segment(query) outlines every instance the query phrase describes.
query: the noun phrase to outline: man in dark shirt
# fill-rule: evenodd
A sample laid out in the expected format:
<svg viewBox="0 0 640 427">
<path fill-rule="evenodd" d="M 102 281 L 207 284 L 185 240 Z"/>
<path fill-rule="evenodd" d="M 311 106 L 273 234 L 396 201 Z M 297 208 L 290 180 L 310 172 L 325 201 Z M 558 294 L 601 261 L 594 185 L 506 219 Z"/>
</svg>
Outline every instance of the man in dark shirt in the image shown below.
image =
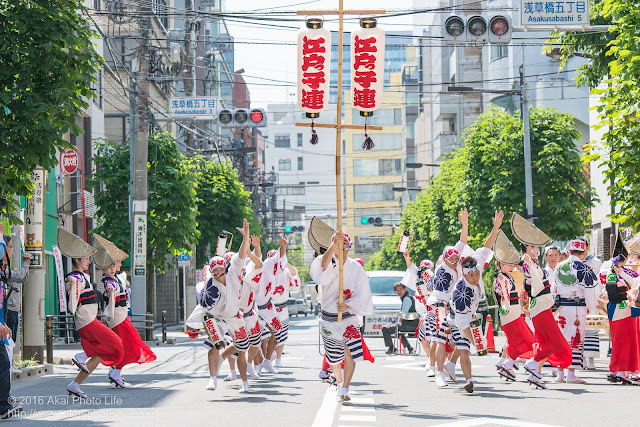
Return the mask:
<svg viewBox="0 0 640 427">
<path fill-rule="evenodd" d="M 407 287 L 400 282 L 394 283 L 394 289 L 402 302 L 401 312 L 404 317 L 412 317 L 410 316 L 405 316 L 410 313 L 415 313 L 415 319 L 399 319 L 398 333 L 407 332 L 414 332 L 418 325 L 419 321 L 416 311 L 414 298 L 407 293 Z M 396 325 L 386 325 L 382 330 L 385 344 L 388 348 L 386 354 L 396 354 L 398 351 L 393 344 L 392 337 L 395 333 L 396 329 Z M 411 346 L 405 334 L 402 334 L 401 337 L 403 346 L 407 349 L 410 354 L 414 354 L 414 350 Z"/>
</svg>

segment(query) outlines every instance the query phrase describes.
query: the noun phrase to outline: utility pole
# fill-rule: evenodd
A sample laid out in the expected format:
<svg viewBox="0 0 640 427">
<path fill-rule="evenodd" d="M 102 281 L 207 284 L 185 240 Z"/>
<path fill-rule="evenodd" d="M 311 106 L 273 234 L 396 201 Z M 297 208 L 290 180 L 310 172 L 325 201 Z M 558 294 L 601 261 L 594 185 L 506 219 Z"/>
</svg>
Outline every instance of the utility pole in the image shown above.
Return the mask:
<svg viewBox="0 0 640 427">
<path fill-rule="evenodd" d="M 146 240 L 147 229 L 148 183 L 147 174 L 148 152 L 148 130 L 149 126 L 147 114 L 149 86 L 148 78 L 149 70 L 148 34 L 153 32 L 151 18 L 152 12 L 150 7 L 142 3 L 138 7 L 141 17 L 139 21 L 140 33 L 147 36 L 142 39 L 135 60 L 131 60 L 130 79 L 130 109 L 129 113 L 130 127 L 130 181 L 129 185 L 130 203 L 129 207 L 131 230 L 131 256 L 132 260 L 131 283 L 131 305 L 134 314 L 143 314 L 154 309 L 156 304 L 151 307 L 147 307 L 147 275 L 148 271 L 146 263 L 147 253 Z M 136 322 L 139 331 L 143 330 L 144 322 Z"/>
<path fill-rule="evenodd" d="M 183 81 L 185 96 L 190 97 L 195 97 L 196 87 L 195 81 L 196 75 L 194 63 L 195 59 L 195 37 L 194 26 L 195 24 L 187 14 L 184 21 L 185 27 L 185 65 L 183 69 Z M 185 136 L 185 142 L 187 146 L 193 148 L 195 145 L 193 132 L 187 132 Z M 190 11 L 195 10 L 195 0 L 185 0 L 185 10 Z"/>
<path fill-rule="evenodd" d="M 524 63 L 519 68 L 520 78 L 521 106 L 523 125 L 524 147 L 525 186 L 526 213 L 526 217 L 528 221 L 535 223 L 534 212 L 534 200 L 532 176 L 532 164 L 529 115 L 530 111 L 528 102 L 528 98 L 526 82 L 524 76 Z"/>
</svg>

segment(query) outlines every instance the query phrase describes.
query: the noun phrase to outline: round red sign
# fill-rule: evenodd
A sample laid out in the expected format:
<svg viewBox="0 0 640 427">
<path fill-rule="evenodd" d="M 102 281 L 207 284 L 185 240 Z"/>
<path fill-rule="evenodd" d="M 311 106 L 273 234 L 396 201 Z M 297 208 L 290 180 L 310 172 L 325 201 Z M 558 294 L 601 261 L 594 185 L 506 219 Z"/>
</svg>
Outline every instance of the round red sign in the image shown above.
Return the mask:
<svg viewBox="0 0 640 427">
<path fill-rule="evenodd" d="M 79 158 L 78 154 L 75 150 L 67 149 L 60 155 L 60 168 L 62 172 L 65 176 L 69 176 L 76 172 L 79 164 Z"/>
</svg>

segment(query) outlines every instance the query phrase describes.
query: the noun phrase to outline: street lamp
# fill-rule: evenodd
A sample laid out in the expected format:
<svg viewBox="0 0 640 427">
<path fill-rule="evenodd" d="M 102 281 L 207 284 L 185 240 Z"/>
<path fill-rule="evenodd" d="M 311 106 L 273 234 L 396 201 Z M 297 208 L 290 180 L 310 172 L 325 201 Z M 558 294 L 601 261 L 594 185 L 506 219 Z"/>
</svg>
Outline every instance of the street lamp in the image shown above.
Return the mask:
<svg viewBox="0 0 640 427">
<path fill-rule="evenodd" d="M 440 167 L 440 164 L 436 163 L 416 163 L 408 162 L 405 164 L 406 168 L 412 169 L 416 169 L 424 166 L 435 167 Z"/>
<path fill-rule="evenodd" d="M 520 89 L 488 89 L 467 87 L 453 86 L 448 87 L 448 92 L 457 93 L 488 93 L 503 94 L 520 95 L 520 101 L 521 113 L 523 124 L 524 148 L 525 178 L 525 188 L 526 218 L 534 224 L 535 220 L 533 209 L 534 205 L 533 191 L 532 174 L 531 143 L 530 139 L 529 108 L 526 93 L 526 83 L 524 77 L 524 68 L 522 64 L 519 69 L 520 75 Z"/>
</svg>

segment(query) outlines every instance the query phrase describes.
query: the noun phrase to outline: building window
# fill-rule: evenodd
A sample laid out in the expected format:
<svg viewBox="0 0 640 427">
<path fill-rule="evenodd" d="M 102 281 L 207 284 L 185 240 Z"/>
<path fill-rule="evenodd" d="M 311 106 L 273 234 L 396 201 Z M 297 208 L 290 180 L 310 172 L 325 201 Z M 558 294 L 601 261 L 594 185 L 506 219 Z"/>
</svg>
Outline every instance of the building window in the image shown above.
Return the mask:
<svg viewBox="0 0 640 427">
<path fill-rule="evenodd" d="M 279 160 L 279 170 L 282 171 L 290 171 L 291 169 L 291 160 L 287 159 L 283 159 Z"/>
<path fill-rule="evenodd" d="M 402 149 L 402 134 L 370 134 L 375 144 L 371 151 L 398 150 Z M 353 151 L 363 151 L 362 144 L 365 138 L 363 134 L 353 135 L 352 143 L 353 145 Z"/>
<path fill-rule="evenodd" d="M 490 47 L 490 59 L 491 61 L 503 58 L 508 56 L 508 46 L 506 45 L 496 44 L 492 44 Z"/>
<path fill-rule="evenodd" d="M 303 157 L 298 157 L 298 171 L 303 170 Z"/>
<path fill-rule="evenodd" d="M 354 187 L 354 202 L 366 202 L 389 201 L 394 200 L 393 184 L 356 184 Z"/>
<path fill-rule="evenodd" d="M 304 185 L 282 185 L 284 186 L 279 186 L 277 187 L 277 191 L 278 195 L 305 195 L 305 189 Z"/>
<path fill-rule="evenodd" d="M 265 162 L 265 151 L 259 148 L 258 149 L 258 160 L 259 162 L 264 164 Z"/>
<path fill-rule="evenodd" d="M 298 133 L 297 136 L 297 145 L 298 147 L 302 147 L 303 145 L 303 135 L 302 133 Z"/>
<path fill-rule="evenodd" d="M 307 185 L 318 185 L 321 183 L 318 181 L 307 181 Z"/>
<path fill-rule="evenodd" d="M 367 119 L 367 125 L 380 125 L 384 126 L 397 125 L 402 125 L 402 108 L 396 108 L 394 109 L 379 109 L 375 111 L 373 116 Z M 353 108 L 352 113 L 352 120 L 353 124 L 365 125 L 365 118 L 361 116 L 359 111 Z"/>
<path fill-rule="evenodd" d="M 276 134 L 274 144 L 275 142 L 275 147 L 288 148 L 290 147 L 290 139 L 289 135 L 277 135 Z"/>
<path fill-rule="evenodd" d="M 393 176 L 402 174 L 402 163 L 401 159 L 353 159 L 353 170 L 354 176 Z"/>
</svg>

